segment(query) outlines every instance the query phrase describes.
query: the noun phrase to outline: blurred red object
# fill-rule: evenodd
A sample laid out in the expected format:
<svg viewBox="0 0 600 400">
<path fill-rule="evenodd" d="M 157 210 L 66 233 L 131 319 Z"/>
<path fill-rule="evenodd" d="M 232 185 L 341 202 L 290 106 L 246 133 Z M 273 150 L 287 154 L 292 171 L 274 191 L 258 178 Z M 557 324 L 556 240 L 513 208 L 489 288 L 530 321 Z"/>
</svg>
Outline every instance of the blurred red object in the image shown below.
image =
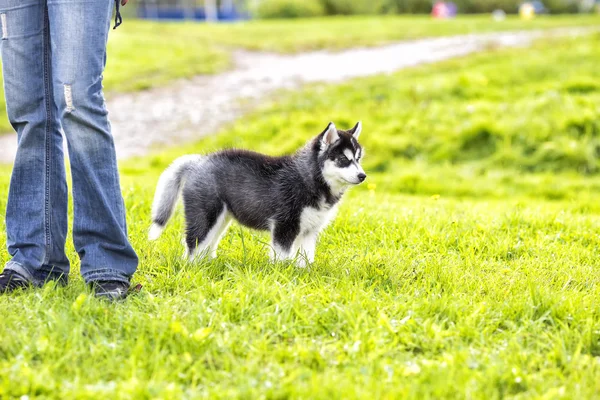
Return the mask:
<svg viewBox="0 0 600 400">
<path fill-rule="evenodd" d="M 443 19 L 448 18 L 449 14 L 449 12 L 447 4 L 443 1 L 437 1 L 433 6 L 431 15 L 435 18 Z"/>
</svg>

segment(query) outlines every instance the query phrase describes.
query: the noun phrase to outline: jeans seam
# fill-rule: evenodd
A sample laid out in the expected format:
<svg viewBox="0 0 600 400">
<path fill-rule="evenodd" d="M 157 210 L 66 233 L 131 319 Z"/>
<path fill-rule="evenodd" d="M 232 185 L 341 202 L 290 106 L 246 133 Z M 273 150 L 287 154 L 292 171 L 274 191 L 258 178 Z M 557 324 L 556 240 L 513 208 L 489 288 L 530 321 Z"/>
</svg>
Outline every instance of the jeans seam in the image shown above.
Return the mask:
<svg viewBox="0 0 600 400">
<path fill-rule="evenodd" d="M 45 206 L 45 225 L 44 229 L 46 250 L 44 259 L 44 263 L 48 263 L 51 250 L 51 234 L 50 230 L 51 222 L 50 182 L 51 174 L 51 142 L 50 138 L 51 132 L 50 122 L 52 117 L 52 113 L 50 101 L 50 79 L 49 75 L 50 53 L 50 39 L 48 9 L 46 4 L 44 12 L 44 41 L 43 45 L 44 57 L 43 63 L 44 75 L 44 90 L 46 111 L 45 130 L 45 142 L 46 146 L 45 159 L 46 163 Z"/>
</svg>

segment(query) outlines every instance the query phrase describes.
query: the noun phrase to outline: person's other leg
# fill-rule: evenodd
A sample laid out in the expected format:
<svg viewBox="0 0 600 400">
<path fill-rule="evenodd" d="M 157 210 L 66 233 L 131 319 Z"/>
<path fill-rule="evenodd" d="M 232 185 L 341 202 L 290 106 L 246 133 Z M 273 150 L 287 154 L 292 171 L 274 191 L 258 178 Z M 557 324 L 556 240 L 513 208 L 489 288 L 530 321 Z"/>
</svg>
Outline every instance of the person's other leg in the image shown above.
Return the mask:
<svg viewBox="0 0 600 400">
<path fill-rule="evenodd" d="M 1 54 L 7 112 L 10 122 L 17 133 L 18 146 L 11 179 L 6 214 L 7 244 L 11 258 L 5 269 L 19 273 L 36 286 L 40 286 L 48 279 L 62 278 L 65 283 L 69 272 L 69 263 L 64 251 L 67 228 L 67 191 L 61 135 L 52 97 L 50 40 L 47 12 L 44 0 L 0 0 Z"/>
<path fill-rule="evenodd" d="M 86 282 L 115 281 L 128 284 L 138 265 L 138 259 L 128 240 L 124 205 L 120 187 L 114 144 L 102 90 L 102 75 L 106 61 L 106 48 L 113 0 L 47 0 L 48 5 L 52 43 L 52 62 L 54 85 L 54 96 L 67 140 L 73 180 L 74 220 L 74 243 L 81 260 L 81 272 Z"/>
</svg>

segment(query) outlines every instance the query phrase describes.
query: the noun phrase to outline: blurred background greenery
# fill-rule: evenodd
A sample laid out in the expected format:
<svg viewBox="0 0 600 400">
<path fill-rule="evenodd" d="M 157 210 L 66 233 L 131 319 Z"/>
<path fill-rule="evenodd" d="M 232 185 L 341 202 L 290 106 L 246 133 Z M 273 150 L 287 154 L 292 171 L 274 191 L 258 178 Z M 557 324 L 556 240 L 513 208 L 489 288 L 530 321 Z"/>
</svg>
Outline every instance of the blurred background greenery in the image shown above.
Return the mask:
<svg viewBox="0 0 600 400">
<path fill-rule="evenodd" d="M 407 13 L 424 14 L 430 13 L 435 2 L 431 0 L 141 0 L 133 4 L 130 10 L 134 7 L 142 9 L 155 7 L 164 8 L 176 8 L 189 9 L 215 6 L 225 13 L 235 10 L 240 14 L 255 18 L 289 18 L 343 15 L 403 14 Z M 458 12 L 463 14 L 486 13 L 499 9 L 507 13 L 517 13 L 522 0 L 454 0 L 453 3 L 457 6 Z M 597 3 L 595 0 L 543 0 L 543 6 L 546 11 L 553 14 L 585 12 L 593 12 Z"/>
</svg>

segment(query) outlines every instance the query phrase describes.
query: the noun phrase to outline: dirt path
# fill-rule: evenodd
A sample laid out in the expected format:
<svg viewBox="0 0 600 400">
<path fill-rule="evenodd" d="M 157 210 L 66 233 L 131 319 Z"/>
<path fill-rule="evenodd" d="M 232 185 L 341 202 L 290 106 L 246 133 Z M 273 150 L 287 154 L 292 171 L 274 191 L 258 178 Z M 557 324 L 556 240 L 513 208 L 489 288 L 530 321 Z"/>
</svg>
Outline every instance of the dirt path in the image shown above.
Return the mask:
<svg viewBox="0 0 600 400">
<path fill-rule="evenodd" d="M 241 52 L 235 53 L 236 69 L 220 74 L 178 81 L 168 86 L 137 93 L 116 95 L 107 101 L 119 159 L 146 154 L 155 149 L 196 140 L 201 137 L 216 132 L 222 125 L 238 118 L 276 89 L 295 89 L 304 83 L 315 82 L 337 82 L 351 78 L 392 72 L 414 65 L 434 62 L 483 50 L 490 46 L 501 47 L 529 46 L 532 41 L 543 37 L 580 35 L 590 32 L 589 28 L 562 29 L 479 34 L 416 40 L 378 47 L 355 49 L 334 53 L 323 51 L 291 55 Z M 16 149 L 16 135 L 0 136 L 0 163 L 12 163 Z M 241 102 L 244 97 L 253 100 Z"/>
</svg>

